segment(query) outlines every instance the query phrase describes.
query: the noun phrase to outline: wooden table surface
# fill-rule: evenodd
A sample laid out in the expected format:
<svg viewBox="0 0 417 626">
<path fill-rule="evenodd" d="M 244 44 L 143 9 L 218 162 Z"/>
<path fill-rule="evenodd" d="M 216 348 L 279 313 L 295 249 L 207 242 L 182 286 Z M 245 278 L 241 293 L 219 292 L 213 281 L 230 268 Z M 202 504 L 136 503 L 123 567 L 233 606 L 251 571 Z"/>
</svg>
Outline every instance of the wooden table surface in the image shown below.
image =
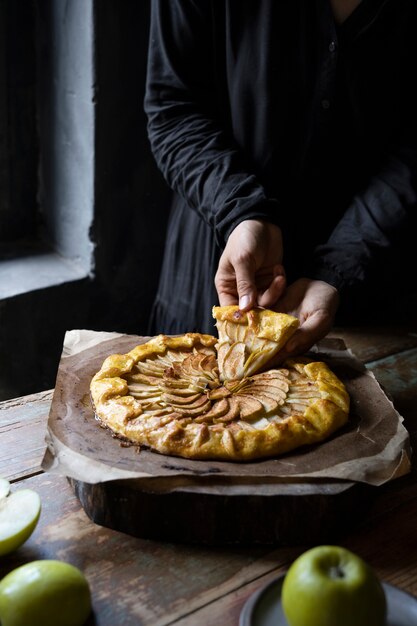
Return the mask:
<svg viewBox="0 0 417 626">
<path fill-rule="evenodd" d="M 45 448 L 44 439 L 52 391 L 48 391 L 0 403 L 0 475 L 10 480 L 14 489 L 28 487 L 36 490 L 42 499 L 42 514 L 37 528 L 26 544 L 13 554 L 0 560 L 0 578 L 15 567 L 35 559 L 59 559 L 70 562 L 83 570 L 91 586 L 94 612 L 87 624 L 105 626 L 149 625 L 154 626 L 227 626 L 238 625 L 240 612 L 245 602 L 253 592 L 285 571 L 293 560 L 309 546 L 273 547 L 252 546 L 214 547 L 170 544 L 135 538 L 96 525 L 88 519 L 65 477 L 43 473 L 40 467 Z M 417 596 L 417 502 L 416 463 L 413 458 L 411 474 L 379 488 L 375 501 L 360 526 L 339 540 L 340 544 L 356 552 L 368 561 L 382 579 Z M 414 449 L 417 436 L 417 325 L 413 327 L 344 330 L 336 329 L 331 335 L 342 337 L 358 358 L 371 368 L 405 420 Z"/>
</svg>

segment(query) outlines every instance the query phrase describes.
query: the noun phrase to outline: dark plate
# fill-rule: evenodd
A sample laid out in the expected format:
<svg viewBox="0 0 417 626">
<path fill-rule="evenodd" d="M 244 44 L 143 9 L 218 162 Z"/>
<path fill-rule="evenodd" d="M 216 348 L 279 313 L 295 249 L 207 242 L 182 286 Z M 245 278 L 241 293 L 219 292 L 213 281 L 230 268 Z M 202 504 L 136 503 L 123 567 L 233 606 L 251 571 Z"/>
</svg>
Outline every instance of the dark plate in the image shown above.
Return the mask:
<svg viewBox="0 0 417 626">
<path fill-rule="evenodd" d="M 272 581 L 251 595 L 243 607 L 240 617 L 239 626 L 288 626 L 288 623 L 283 613 L 281 602 L 281 589 L 284 578 L 284 574 L 282 576 Z M 386 595 L 388 610 L 387 626 L 417 626 L 417 599 L 413 596 L 387 583 L 383 583 L 383 587 Z"/>
</svg>

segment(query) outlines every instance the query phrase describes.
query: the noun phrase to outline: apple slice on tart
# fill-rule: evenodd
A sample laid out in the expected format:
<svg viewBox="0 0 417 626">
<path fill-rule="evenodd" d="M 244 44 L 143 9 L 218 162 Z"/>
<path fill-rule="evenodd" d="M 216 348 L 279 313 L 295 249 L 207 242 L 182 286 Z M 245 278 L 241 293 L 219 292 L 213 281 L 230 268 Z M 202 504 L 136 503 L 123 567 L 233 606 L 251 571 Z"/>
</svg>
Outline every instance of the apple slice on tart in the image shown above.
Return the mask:
<svg viewBox="0 0 417 626">
<path fill-rule="evenodd" d="M 267 369 L 298 326 L 298 320 L 292 316 L 259 309 L 242 314 L 237 307 L 214 307 L 213 314 L 217 322 L 219 337 L 190 332 L 176 337 L 160 335 L 123 355 L 110 355 L 92 379 L 90 390 L 97 418 L 118 436 L 136 444 L 146 446 L 160 453 L 195 459 L 250 460 L 281 454 L 300 446 L 322 441 L 348 420 L 349 397 L 343 384 L 325 363 L 304 358 L 288 359 L 283 367 Z"/>
</svg>

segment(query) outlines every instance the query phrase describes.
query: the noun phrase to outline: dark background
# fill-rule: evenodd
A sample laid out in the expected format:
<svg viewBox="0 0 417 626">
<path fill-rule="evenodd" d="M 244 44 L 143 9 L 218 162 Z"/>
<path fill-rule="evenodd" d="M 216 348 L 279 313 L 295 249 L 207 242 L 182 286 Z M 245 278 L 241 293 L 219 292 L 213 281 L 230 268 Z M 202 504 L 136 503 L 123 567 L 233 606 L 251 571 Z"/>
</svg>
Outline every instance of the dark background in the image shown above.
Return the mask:
<svg viewBox="0 0 417 626">
<path fill-rule="evenodd" d="M 156 290 L 170 201 L 170 193 L 153 160 L 148 143 L 143 103 L 148 41 L 149 1 L 140 0 L 100 0 L 93 3 L 95 48 L 95 126 L 94 217 L 90 237 L 94 244 L 93 275 L 81 280 L 0 300 L 0 400 L 53 387 L 66 329 L 78 328 L 146 334 L 151 304 Z M 37 203 L 36 183 L 43 144 L 48 145 L 48 124 L 42 124 L 43 137 L 39 137 L 39 119 L 47 92 L 52 86 L 45 77 L 39 81 L 39 62 L 48 63 L 51 21 L 50 14 L 52 0 L 0 0 L 3 15 L 7 20 L 8 68 L 0 67 L 0 74 L 6 72 L 9 90 L 9 103 L 14 99 L 15 120 L 7 119 L 9 137 L 17 139 L 17 134 L 24 138 L 15 154 L 9 154 L 9 173 L 15 171 L 12 189 L 18 222 L 23 225 L 20 240 L 3 244 L 0 249 L 3 258 L 9 258 L 15 249 L 23 250 L 30 238 L 38 242 L 42 232 L 42 207 L 38 207 L 37 220 L 33 221 L 33 203 Z"/>
</svg>

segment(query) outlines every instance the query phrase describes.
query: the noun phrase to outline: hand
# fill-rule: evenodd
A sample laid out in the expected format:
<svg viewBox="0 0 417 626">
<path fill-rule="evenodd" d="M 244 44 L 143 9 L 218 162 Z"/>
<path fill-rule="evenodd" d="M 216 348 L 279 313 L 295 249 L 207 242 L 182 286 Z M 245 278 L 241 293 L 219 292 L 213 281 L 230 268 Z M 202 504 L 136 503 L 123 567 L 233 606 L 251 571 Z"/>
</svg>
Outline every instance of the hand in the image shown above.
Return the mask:
<svg viewBox="0 0 417 626">
<path fill-rule="evenodd" d="M 289 286 L 284 295 L 274 308 L 278 311 L 291 314 L 299 318 L 300 326 L 296 332 L 283 349 L 281 353 L 286 352 L 285 356 L 292 356 L 306 352 L 312 345 L 324 337 L 332 327 L 339 302 L 339 294 L 336 288 L 323 281 L 301 278 Z"/>
<path fill-rule="evenodd" d="M 256 306 L 271 308 L 282 294 L 285 288 L 285 273 L 282 265 L 283 249 L 282 236 L 280 228 L 271 223 L 258 220 L 245 220 L 238 225 L 229 236 L 226 246 L 220 259 L 218 268 L 215 278 L 215 284 L 221 306 L 238 304 L 241 310 L 246 311 Z"/>
</svg>

